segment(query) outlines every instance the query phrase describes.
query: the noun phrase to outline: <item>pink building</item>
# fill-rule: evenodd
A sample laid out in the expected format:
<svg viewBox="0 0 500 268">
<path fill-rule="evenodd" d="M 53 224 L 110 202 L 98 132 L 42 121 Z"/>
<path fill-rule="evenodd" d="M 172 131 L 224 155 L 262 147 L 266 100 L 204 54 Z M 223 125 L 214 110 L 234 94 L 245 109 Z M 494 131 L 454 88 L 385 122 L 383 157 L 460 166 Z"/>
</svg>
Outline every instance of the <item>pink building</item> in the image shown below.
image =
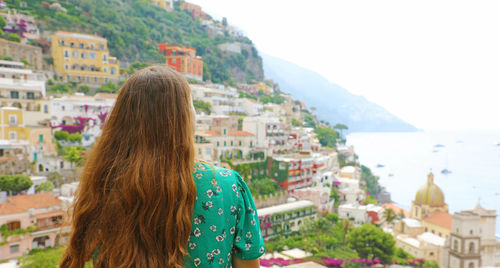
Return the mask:
<svg viewBox="0 0 500 268">
<path fill-rule="evenodd" d="M 16 258 L 32 249 L 37 248 L 54 247 L 58 243 L 60 230 L 63 220 L 62 202 L 56 196 L 51 193 L 41 193 L 30 195 L 22 195 L 7 197 L 0 192 L 0 232 L 1 236 L 0 241 L 0 260 Z"/>
</svg>

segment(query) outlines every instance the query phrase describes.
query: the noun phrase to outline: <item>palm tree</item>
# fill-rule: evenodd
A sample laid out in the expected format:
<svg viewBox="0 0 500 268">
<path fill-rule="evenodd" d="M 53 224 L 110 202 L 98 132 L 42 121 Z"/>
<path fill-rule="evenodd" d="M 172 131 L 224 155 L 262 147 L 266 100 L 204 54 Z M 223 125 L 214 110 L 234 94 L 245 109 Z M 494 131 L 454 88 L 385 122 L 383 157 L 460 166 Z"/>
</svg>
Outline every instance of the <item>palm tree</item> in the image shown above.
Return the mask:
<svg viewBox="0 0 500 268">
<path fill-rule="evenodd" d="M 397 216 L 393 209 L 389 208 L 386 208 L 384 212 L 384 217 L 385 221 L 389 224 L 392 224 L 393 222 L 397 217 Z"/>
</svg>

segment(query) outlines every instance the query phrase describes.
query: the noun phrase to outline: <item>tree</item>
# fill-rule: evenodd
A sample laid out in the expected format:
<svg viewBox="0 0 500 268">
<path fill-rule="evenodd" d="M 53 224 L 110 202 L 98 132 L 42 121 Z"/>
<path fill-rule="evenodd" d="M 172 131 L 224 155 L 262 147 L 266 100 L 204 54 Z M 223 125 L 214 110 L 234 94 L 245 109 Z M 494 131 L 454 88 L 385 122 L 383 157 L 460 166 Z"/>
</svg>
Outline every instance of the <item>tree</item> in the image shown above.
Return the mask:
<svg viewBox="0 0 500 268">
<path fill-rule="evenodd" d="M 56 131 L 54 134 L 54 138 L 59 141 L 62 140 L 67 141 L 69 137 L 69 133 L 66 131 Z"/>
<path fill-rule="evenodd" d="M 79 91 L 83 93 L 88 94 L 90 90 L 89 86 L 84 85 L 80 85 L 82 86 L 79 86 Z"/>
<path fill-rule="evenodd" d="M 79 147 L 75 146 L 70 146 L 66 148 L 65 153 L 64 160 L 65 160 L 71 163 L 71 168 L 73 167 L 73 163 L 78 163 L 82 158 L 82 151 Z"/>
<path fill-rule="evenodd" d="M 385 221 L 389 224 L 392 224 L 393 222 L 397 217 L 397 216 L 393 209 L 389 208 L 386 208 L 384 212 L 384 217 Z"/>
<path fill-rule="evenodd" d="M 338 123 L 339 124 L 337 124 L 333 127 L 334 129 L 339 131 L 341 135 L 342 138 L 343 134 L 343 130 L 347 130 L 349 128 L 346 125 Z"/>
<path fill-rule="evenodd" d="M 211 104 L 209 102 L 205 102 L 200 100 L 193 100 L 193 104 L 195 108 L 195 109 L 200 110 L 204 112 L 208 115 L 210 115 L 211 111 Z"/>
<path fill-rule="evenodd" d="M 7 23 L 4 17 L 2 16 L 0 16 L 0 30 L 6 27 L 7 25 Z"/>
<path fill-rule="evenodd" d="M 334 148 L 336 147 L 337 137 L 337 132 L 334 130 L 328 127 L 318 127 L 316 130 L 317 137 L 319 141 L 322 146 L 326 146 Z"/>
<path fill-rule="evenodd" d="M 7 40 L 20 43 L 22 39 L 21 38 L 20 36 L 14 33 L 9 33 L 6 38 Z"/>
<path fill-rule="evenodd" d="M 350 247 L 356 251 L 361 258 L 370 259 L 379 258 L 381 262 L 386 264 L 391 263 L 394 250 L 395 242 L 391 234 L 385 233 L 382 229 L 378 228 L 373 225 L 369 224 L 365 224 L 360 227 L 357 227 L 351 230 L 348 235 L 348 243 Z"/>
<path fill-rule="evenodd" d="M 70 91 L 70 88 L 68 84 L 56 84 L 58 85 L 54 85 L 49 91 L 51 92 L 62 93 L 66 93 Z"/>
<path fill-rule="evenodd" d="M 54 188 L 54 184 L 50 181 L 46 181 L 42 183 L 41 184 L 36 186 L 35 189 L 36 192 L 51 192 Z"/>
<path fill-rule="evenodd" d="M 28 175 L 22 175 L 18 174 L 20 175 L 0 175 L 0 189 L 1 191 L 5 191 L 12 194 L 13 195 L 15 195 L 22 191 L 28 190 L 33 184 L 33 183 Z"/>
<path fill-rule="evenodd" d="M 72 133 L 74 134 L 69 134 L 68 138 L 68 142 L 69 141 L 73 143 L 81 143 L 82 139 L 82 135 L 79 133 Z"/>
<path fill-rule="evenodd" d="M 372 195 L 367 195 L 365 199 L 365 203 L 368 204 L 377 204 L 378 202 L 377 200 L 372 197 L 370 196 Z"/>
</svg>

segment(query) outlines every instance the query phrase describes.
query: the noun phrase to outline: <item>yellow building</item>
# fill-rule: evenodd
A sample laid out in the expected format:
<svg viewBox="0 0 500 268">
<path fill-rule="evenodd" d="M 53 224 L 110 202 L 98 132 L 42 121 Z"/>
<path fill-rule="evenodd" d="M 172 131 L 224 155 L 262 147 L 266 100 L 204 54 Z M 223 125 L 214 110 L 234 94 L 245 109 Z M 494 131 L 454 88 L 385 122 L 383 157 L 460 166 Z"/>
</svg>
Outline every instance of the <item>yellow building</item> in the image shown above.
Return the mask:
<svg viewBox="0 0 500 268">
<path fill-rule="evenodd" d="M 52 53 L 53 61 L 56 72 L 62 80 L 66 81 L 79 82 L 87 84 L 100 84 L 118 80 L 119 74 L 119 63 L 116 57 L 110 57 L 106 39 L 100 36 L 77 33 L 71 33 L 59 31 L 52 35 Z"/>
<path fill-rule="evenodd" d="M 23 115 L 23 111 L 21 109 L 13 107 L 0 107 L 0 125 L 1 131 L 0 136 L 0 140 L 10 142 L 29 141 L 29 130 L 24 127 Z"/>
<path fill-rule="evenodd" d="M 168 11 L 174 10 L 173 9 L 173 0 L 152 0 L 152 4 L 164 9 Z"/>
</svg>

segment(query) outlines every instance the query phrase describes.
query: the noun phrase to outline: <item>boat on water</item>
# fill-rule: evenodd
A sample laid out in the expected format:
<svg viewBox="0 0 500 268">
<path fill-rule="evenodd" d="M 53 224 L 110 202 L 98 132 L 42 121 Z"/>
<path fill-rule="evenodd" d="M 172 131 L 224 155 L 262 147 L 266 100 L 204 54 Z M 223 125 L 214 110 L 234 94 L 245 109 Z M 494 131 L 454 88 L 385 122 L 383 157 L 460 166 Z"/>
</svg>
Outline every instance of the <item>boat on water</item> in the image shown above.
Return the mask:
<svg viewBox="0 0 500 268">
<path fill-rule="evenodd" d="M 382 164 L 377 164 L 376 166 L 377 168 L 381 168 L 386 167 Z"/>
<path fill-rule="evenodd" d="M 388 174 L 389 177 L 393 177 L 395 175 L 391 173 Z"/>
<path fill-rule="evenodd" d="M 439 150 L 434 150 L 431 152 L 435 153 L 439 152 Z"/>
<path fill-rule="evenodd" d="M 441 173 L 445 175 L 447 175 L 453 172 L 451 172 L 451 171 L 447 169 L 443 169 L 442 171 L 441 169 Z"/>
<path fill-rule="evenodd" d="M 458 140 L 457 143 L 464 143 L 464 141 L 460 140 Z"/>
<path fill-rule="evenodd" d="M 436 148 L 442 148 L 446 146 L 441 144 L 437 144 L 433 146 Z"/>
<path fill-rule="evenodd" d="M 494 142 L 494 146 L 500 146 L 500 142 Z"/>
</svg>

